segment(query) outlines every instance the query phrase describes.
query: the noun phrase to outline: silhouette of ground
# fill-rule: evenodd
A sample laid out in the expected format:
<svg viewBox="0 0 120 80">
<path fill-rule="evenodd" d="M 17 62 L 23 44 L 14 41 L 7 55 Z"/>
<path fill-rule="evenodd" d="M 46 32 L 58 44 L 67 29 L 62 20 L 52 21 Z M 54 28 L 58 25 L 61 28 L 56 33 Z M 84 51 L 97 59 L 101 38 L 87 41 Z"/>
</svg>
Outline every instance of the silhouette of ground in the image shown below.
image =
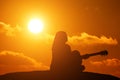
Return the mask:
<svg viewBox="0 0 120 80">
<path fill-rule="evenodd" d="M 31 72 L 22 72 L 10 73 L 3 75 L 0 76 L 0 80 L 120 80 L 120 78 L 115 77 L 115 76 L 103 74 L 88 72 L 83 72 L 71 75 L 63 75 L 65 76 L 53 74 L 49 71 L 33 71 Z"/>
</svg>

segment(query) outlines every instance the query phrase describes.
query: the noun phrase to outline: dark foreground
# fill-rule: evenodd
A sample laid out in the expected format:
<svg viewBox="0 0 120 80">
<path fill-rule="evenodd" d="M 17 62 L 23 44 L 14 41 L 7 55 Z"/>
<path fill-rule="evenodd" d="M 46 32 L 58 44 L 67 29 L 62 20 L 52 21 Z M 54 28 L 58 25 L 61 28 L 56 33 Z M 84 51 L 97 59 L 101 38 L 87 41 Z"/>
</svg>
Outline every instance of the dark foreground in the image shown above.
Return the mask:
<svg viewBox="0 0 120 80">
<path fill-rule="evenodd" d="M 3 75 L 0 76 L 0 80 L 120 80 L 120 78 L 115 77 L 115 76 L 103 74 L 88 72 L 83 72 L 78 74 L 68 75 L 64 75 L 64 76 L 53 74 L 49 71 L 33 71 L 31 72 L 22 72 L 10 73 Z"/>
</svg>

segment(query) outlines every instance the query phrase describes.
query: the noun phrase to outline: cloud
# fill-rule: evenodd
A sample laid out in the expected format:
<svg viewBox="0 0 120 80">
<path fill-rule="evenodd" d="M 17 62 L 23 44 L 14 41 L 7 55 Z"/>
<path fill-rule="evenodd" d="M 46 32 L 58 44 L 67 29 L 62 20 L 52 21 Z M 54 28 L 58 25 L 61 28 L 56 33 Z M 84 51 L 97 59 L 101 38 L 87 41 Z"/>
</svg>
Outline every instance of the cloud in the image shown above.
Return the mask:
<svg viewBox="0 0 120 80">
<path fill-rule="evenodd" d="M 115 58 L 111 59 L 105 59 L 107 60 L 93 62 L 91 60 L 91 64 L 98 66 L 105 65 L 103 66 L 112 67 L 118 67 L 119 66 L 120 68 L 120 60 Z"/>
<path fill-rule="evenodd" d="M 0 52 L 0 73 L 2 74 L 10 72 L 23 71 L 39 70 L 47 70 L 48 68 L 48 67 L 41 63 L 36 61 L 35 59 L 29 57 L 24 55 L 24 54 L 16 52 L 8 51 L 4 51 Z"/>
<path fill-rule="evenodd" d="M 117 40 L 112 38 L 113 37 L 109 37 L 109 38 L 105 36 L 98 37 L 98 36 L 87 34 L 89 33 L 84 32 L 82 33 L 80 34 L 82 35 L 74 35 L 70 37 L 68 34 L 69 39 L 69 43 L 73 45 L 86 46 L 94 45 L 98 44 L 96 45 L 101 44 L 99 45 L 103 44 L 110 45 L 114 45 L 118 44 Z M 18 25 L 14 27 L 13 27 L 10 25 L 3 22 L 0 22 L 0 33 L 4 33 L 8 36 L 15 36 L 16 34 L 17 33 L 21 31 L 22 29 L 22 27 L 18 26 Z M 55 35 L 51 35 L 46 33 L 42 35 L 44 36 L 40 39 L 44 39 L 44 41 L 48 42 L 52 42 L 54 37 L 53 36 Z"/>
<path fill-rule="evenodd" d="M 110 74 L 120 77 L 120 60 L 116 58 L 111 58 L 113 59 L 108 59 L 100 61 L 90 61 L 90 63 L 86 65 L 89 67 L 87 67 L 88 69 L 86 70 L 100 73 Z"/>
<path fill-rule="evenodd" d="M 18 26 L 13 27 L 10 25 L 3 22 L 0 22 L 0 33 L 4 33 L 8 36 L 15 36 L 17 32 L 20 32 L 21 31 L 21 27 L 17 25 Z"/>
<path fill-rule="evenodd" d="M 112 38 L 113 37 L 108 38 L 105 36 L 98 37 L 98 36 L 88 34 L 84 32 L 83 33 L 82 32 L 80 36 L 75 36 L 69 37 L 69 42 L 74 45 L 79 45 L 84 46 L 91 45 L 95 45 L 98 44 L 96 45 L 100 44 L 113 45 L 114 45 L 118 44 L 117 40 Z"/>
<path fill-rule="evenodd" d="M 117 45 L 118 43 L 117 39 L 111 38 L 113 37 L 108 37 L 104 36 L 104 35 L 99 37 L 94 35 L 91 35 L 85 32 L 81 33 L 81 35 L 77 35 L 69 36 L 68 34 L 68 40 L 69 38 L 68 43 L 70 43 L 72 45 L 78 46 L 82 46 L 82 47 L 86 46 L 95 45 Z M 41 38 L 45 41 L 52 42 L 54 39 L 54 35 L 47 34 L 43 34 L 45 35 Z"/>
<path fill-rule="evenodd" d="M 83 33 L 80 34 L 82 35 L 77 35 L 69 36 L 68 34 L 68 45 L 69 43 L 73 51 L 75 49 L 80 50 L 80 51 L 82 54 L 87 53 L 89 53 L 97 51 L 106 49 L 112 46 L 116 46 L 118 43 L 117 39 L 110 37 L 105 36 L 101 36 L 99 37 L 95 35 L 91 35 L 87 33 L 83 32 Z M 56 35 L 44 34 L 39 41 L 41 41 L 42 42 L 43 40 L 43 43 L 47 43 L 44 45 L 50 46 L 51 48 L 52 44 L 52 41 L 53 43 L 54 37 Z"/>
</svg>

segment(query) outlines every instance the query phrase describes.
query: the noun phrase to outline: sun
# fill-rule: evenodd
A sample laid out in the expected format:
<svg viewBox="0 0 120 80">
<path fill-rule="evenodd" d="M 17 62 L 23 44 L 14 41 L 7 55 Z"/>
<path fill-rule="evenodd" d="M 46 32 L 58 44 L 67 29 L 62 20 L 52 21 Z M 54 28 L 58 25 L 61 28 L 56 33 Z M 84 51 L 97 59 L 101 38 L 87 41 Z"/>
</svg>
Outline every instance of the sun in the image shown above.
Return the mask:
<svg viewBox="0 0 120 80">
<path fill-rule="evenodd" d="M 35 18 L 37 19 L 31 19 L 28 24 L 28 30 L 33 33 L 36 34 L 37 34 L 43 31 L 43 22 L 39 19 Z"/>
</svg>

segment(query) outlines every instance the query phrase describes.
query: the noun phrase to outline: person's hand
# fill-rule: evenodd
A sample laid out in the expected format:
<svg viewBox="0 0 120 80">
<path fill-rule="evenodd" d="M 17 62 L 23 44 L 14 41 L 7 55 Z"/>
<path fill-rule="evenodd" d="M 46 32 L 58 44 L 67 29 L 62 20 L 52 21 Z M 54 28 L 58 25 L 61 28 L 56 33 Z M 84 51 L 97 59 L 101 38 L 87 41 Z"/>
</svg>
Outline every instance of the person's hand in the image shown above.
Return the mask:
<svg viewBox="0 0 120 80">
<path fill-rule="evenodd" d="M 85 54 L 83 57 L 84 59 L 88 59 L 90 57 L 89 54 Z"/>
</svg>

